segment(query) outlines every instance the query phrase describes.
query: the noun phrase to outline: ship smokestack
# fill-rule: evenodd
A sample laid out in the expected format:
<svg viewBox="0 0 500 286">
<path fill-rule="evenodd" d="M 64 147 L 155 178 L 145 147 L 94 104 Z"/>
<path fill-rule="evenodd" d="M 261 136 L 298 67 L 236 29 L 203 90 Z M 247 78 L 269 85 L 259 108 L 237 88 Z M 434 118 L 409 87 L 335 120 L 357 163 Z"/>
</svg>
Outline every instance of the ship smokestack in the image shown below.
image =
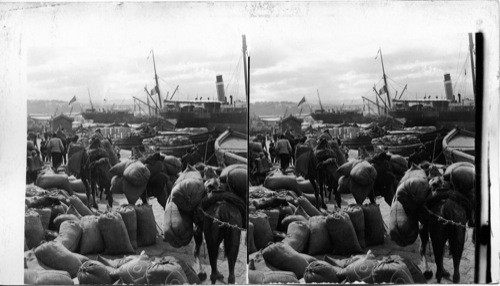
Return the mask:
<svg viewBox="0 0 500 286">
<path fill-rule="evenodd" d="M 454 101 L 453 91 L 451 79 L 450 74 L 444 74 L 444 88 L 445 86 L 446 99 L 451 100 L 449 101 Z"/>
<path fill-rule="evenodd" d="M 217 75 L 216 78 L 216 87 L 217 91 L 218 99 L 220 102 L 226 102 L 226 99 L 224 89 L 224 85 L 222 75 Z"/>
</svg>

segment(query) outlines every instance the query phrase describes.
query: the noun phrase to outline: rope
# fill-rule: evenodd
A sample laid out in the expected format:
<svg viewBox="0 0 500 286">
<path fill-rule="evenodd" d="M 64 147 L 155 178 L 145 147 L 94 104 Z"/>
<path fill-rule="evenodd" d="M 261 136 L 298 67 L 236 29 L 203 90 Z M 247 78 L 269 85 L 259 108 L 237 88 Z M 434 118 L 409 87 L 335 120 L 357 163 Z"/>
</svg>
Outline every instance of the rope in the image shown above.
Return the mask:
<svg viewBox="0 0 500 286">
<path fill-rule="evenodd" d="M 435 217 L 439 223 L 443 224 L 444 225 L 451 225 L 460 227 L 465 228 L 474 229 L 475 227 L 470 226 L 466 225 L 450 220 L 446 219 L 439 215 L 433 212 L 426 207 L 424 207 L 429 213 L 431 215 Z"/>
<path fill-rule="evenodd" d="M 218 223 L 220 227 L 224 226 L 229 227 L 235 229 L 237 229 L 241 231 L 246 231 L 246 229 L 226 222 L 224 222 L 212 216 L 207 213 L 200 207 L 197 208 L 202 212 L 202 214 L 205 216 L 213 220 L 213 221 Z"/>
</svg>

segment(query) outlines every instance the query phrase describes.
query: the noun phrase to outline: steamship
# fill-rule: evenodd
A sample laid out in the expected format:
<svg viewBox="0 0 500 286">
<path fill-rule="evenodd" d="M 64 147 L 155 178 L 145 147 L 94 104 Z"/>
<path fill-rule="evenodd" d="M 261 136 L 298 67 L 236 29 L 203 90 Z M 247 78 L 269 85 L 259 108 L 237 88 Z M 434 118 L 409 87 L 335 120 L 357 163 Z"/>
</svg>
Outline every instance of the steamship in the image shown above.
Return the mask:
<svg viewBox="0 0 500 286">
<path fill-rule="evenodd" d="M 216 76 L 216 84 L 217 98 L 202 100 L 202 98 L 194 100 L 176 100 L 166 99 L 163 101 L 164 105 L 160 113 L 163 118 L 176 120 L 176 128 L 197 127 L 206 127 L 210 130 L 215 130 L 222 132 L 228 129 L 239 131 L 246 134 L 248 129 L 248 108 L 247 104 L 249 97 L 249 71 L 246 66 L 249 65 L 249 58 L 247 54 L 246 43 L 246 38 L 244 34 L 242 37 L 243 47 L 243 60 L 246 98 L 246 102 L 233 100 L 233 96 L 229 95 L 229 101 L 225 94 L 223 78 L 221 74 Z M 157 78 L 155 69 L 155 77 Z"/>
<path fill-rule="evenodd" d="M 217 99 L 209 100 L 165 100 L 163 109 L 161 113 L 162 117 L 169 119 L 174 119 L 176 122 L 176 128 L 197 127 L 206 127 L 210 130 L 216 129 L 221 132 L 228 128 L 246 133 L 247 129 L 247 119 L 248 109 L 245 102 L 234 102 L 232 94 L 228 100 L 224 93 L 224 83 L 221 75 L 217 75 Z"/>
</svg>

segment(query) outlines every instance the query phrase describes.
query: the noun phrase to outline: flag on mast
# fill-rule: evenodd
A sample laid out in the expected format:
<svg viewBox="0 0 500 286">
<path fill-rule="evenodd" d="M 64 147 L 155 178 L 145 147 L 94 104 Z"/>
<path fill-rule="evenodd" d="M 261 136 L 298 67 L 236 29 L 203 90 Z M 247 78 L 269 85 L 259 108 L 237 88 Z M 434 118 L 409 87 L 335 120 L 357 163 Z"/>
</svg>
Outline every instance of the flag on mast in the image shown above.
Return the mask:
<svg viewBox="0 0 500 286">
<path fill-rule="evenodd" d="M 385 85 L 379 90 L 379 94 L 382 94 L 387 93 L 387 87 Z"/>
<path fill-rule="evenodd" d="M 305 101 L 305 96 L 299 101 L 298 106 L 299 106 L 305 102 L 306 100 Z"/>
<path fill-rule="evenodd" d="M 74 95 L 74 96 L 70 101 L 68 105 L 70 105 L 74 102 L 76 101 L 76 95 Z"/>
</svg>

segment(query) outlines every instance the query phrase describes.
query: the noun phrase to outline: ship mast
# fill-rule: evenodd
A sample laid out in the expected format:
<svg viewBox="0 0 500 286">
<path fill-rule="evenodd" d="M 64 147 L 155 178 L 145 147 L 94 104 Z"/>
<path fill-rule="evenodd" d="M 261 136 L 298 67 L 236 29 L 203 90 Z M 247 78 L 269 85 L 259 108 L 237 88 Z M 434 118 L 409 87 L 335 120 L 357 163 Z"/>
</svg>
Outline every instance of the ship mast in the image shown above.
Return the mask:
<svg viewBox="0 0 500 286">
<path fill-rule="evenodd" d="M 468 34 L 469 38 L 469 45 L 471 64 L 471 71 L 473 87 L 474 97 L 475 102 L 476 100 L 476 80 L 475 75 L 474 60 L 473 51 L 474 47 L 473 38 L 472 32 Z"/>
<path fill-rule="evenodd" d="M 383 60 L 383 58 L 381 48 L 379 50 L 381 58 L 382 69 L 383 73 L 384 86 L 387 98 L 389 108 L 391 108 L 391 104 L 389 90 L 387 85 L 387 81 L 385 71 Z"/>
<path fill-rule="evenodd" d="M 89 87 L 88 90 L 89 99 L 91 106 L 91 110 L 94 111 L 94 109 L 90 94 Z"/>
<path fill-rule="evenodd" d="M 156 68 L 154 54 L 153 50 L 151 50 L 152 54 L 154 68 L 155 76 L 155 80 L 156 84 L 155 88 L 158 95 L 158 99 L 160 110 L 162 107 L 161 98 L 159 86 L 157 73 Z"/>
<path fill-rule="evenodd" d="M 320 106 L 320 108 L 321 112 L 325 112 L 324 111 L 320 98 L 319 91 L 317 88 L 317 93 Z"/>
<path fill-rule="evenodd" d="M 249 94 L 248 79 L 247 60 L 247 53 L 246 36 L 244 35 L 242 35 L 242 47 L 243 57 L 244 71 L 245 89 L 247 104 L 249 101 Z"/>
</svg>

